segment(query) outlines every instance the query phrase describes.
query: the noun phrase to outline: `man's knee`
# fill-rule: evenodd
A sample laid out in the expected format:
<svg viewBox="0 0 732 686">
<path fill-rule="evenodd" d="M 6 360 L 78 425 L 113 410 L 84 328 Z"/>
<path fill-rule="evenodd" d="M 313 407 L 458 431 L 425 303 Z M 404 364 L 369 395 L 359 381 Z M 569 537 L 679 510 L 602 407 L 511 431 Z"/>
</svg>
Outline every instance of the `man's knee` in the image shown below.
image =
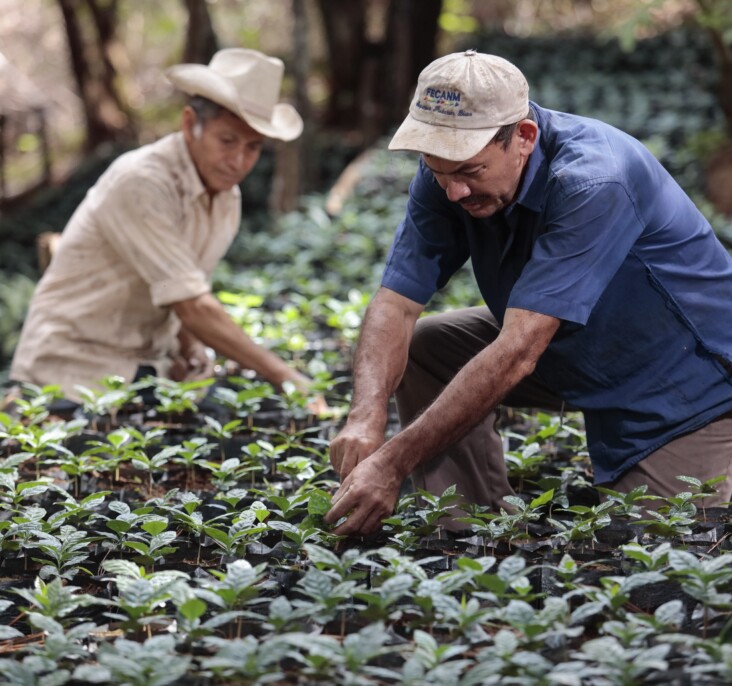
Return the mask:
<svg viewBox="0 0 732 686">
<path fill-rule="evenodd" d="M 442 327 L 437 320 L 439 316 L 429 316 L 418 319 L 416 323 L 409 349 L 409 356 L 410 360 L 422 361 L 427 358 L 431 357 L 439 340 Z"/>
</svg>

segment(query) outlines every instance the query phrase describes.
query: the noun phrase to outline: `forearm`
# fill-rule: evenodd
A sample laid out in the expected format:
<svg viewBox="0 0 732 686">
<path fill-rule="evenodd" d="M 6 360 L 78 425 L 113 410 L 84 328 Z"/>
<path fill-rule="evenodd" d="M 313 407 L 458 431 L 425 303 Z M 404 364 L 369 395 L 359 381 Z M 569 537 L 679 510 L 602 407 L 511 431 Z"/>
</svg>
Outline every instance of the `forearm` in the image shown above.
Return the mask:
<svg viewBox="0 0 732 686">
<path fill-rule="evenodd" d="M 385 423 L 388 401 L 400 382 L 406 366 L 414 324 L 422 308 L 390 291 L 382 290 L 378 291 L 366 313 L 354 361 L 354 389 L 350 415 L 351 420 L 378 420 Z"/>
<path fill-rule="evenodd" d="M 240 327 L 236 325 L 213 295 L 206 294 L 173 306 L 181 321 L 186 334 L 194 336 L 205 345 L 214 349 L 216 353 L 237 363 L 243 368 L 254 370 L 257 374 L 279 387 L 287 380 L 299 382 L 305 378 L 273 353 L 253 341 Z"/>
<path fill-rule="evenodd" d="M 511 315 L 507 315 L 507 325 L 494 343 L 487 347 L 466 364 L 428 408 L 411 424 L 385 444 L 384 448 L 399 465 L 400 470 L 406 477 L 418 464 L 432 459 L 464 436 L 493 410 L 515 385 L 532 373 L 539 358 L 546 348 L 559 325 L 559 320 L 523 311 L 516 321 L 510 321 Z M 538 318 L 540 326 L 535 325 Z"/>
</svg>

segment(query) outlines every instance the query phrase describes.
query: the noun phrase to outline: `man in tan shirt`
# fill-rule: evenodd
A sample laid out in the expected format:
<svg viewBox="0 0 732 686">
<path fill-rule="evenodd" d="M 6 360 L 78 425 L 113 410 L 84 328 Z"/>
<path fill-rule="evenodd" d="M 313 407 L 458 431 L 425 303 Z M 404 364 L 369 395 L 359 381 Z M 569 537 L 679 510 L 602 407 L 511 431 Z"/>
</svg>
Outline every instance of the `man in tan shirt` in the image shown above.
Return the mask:
<svg viewBox="0 0 732 686">
<path fill-rule="evenodd" d="M 182 111 L 182 130 L 119 157 L 91 189 L 66 226 L 53 259 L 34 294 L 10 371 L 12 381 L 60 385 L 68 400 L 79 400 L 76 386 L 95 387 L 106 375 L 118 375 L 132 382 L 144 369 L 180 380 L 200 372 L 206 365 L 206 346 L 279 387 L 287 380 L 306 391 L 309 380 L 274 354 L 255 342 L 235 324 L 211 292 L 211 274 L 240 229 L 241 203 L 238 185 L 258 162 L 264 137 L 289 141 L 299 137 L 303 126 L 300 116 L 291 105 L 278 102 L 283 69 L 282 61 L 248 49 L 223 49 L 207 65 L 181 64 L 167 70 L 169 80 L 192 98 Z"/>
</svg>

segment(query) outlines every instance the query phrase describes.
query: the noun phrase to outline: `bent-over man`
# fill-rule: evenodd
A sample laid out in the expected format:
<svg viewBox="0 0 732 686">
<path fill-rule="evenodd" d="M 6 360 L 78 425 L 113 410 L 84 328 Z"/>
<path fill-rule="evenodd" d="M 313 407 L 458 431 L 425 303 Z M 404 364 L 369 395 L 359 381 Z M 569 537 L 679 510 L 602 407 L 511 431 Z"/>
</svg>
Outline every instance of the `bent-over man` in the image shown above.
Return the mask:
<svg viewBox="0 0 732 686">
<path fill-rule="evenodd" d="M 700 212 L 652 154 L 639 141 L 599 121 L 546 109 L 528 99 L 528 85 L 522 73 L 506 59 L 473 51 L 444 56 L 423 69 L 409 113 L 388 147 L 422 153 L 403 221 L 397 229 L 380 287 L 367 311 L 355 359 L 353 400 L 348 422 L 331 445 L 331 461 L 343 479 L 327 521 L 345 519 L 334 533 L 373 533 L 393 508 L 403 479 L 410 474 L 416 486 L 440 495 L 452 483 L 468 501 L 497 508 L 510 489 L 493 411 L 499 403 L 560 407 L 563 402 L 583 412 L 595 482 L 623 492 L 645 483 L 650 495 L 671 496 L 681 490 L 678 474 L 705 480 L 720 475 L 728 477 L 708 505 L 729 501 L 732 488 L 732 260 Z M 485 306 L 419 318 L 429 299 L 470 258 Z M 384 443 L 387 400 L 395 392 L 403 430 Z"/>
</svg>

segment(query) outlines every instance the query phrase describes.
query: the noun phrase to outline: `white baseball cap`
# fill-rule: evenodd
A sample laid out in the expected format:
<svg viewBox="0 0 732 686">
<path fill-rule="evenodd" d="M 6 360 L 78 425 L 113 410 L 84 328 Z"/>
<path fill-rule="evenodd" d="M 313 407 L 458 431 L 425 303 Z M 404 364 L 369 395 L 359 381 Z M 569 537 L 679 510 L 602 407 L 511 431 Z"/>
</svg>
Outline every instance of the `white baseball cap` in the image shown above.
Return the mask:
<svg viewBox="0 0 732 686">
<path fill-rule="evenodd" d="M 303 120 L 291 104 L 278 102 L 284 69 L 284 64 L 280 59 L 268 56 L 256 50 L 240 48 L 226 48 L 215 53 L 208 65 L 196 64 L 179 64 L 168 69 L 165 74 L 171 82 L 182 91 L 192 96 L 202 96 L 222 106 L 243 120 L 255 130 L 266 136 L 286 141 L 295 140 L 303 131 Z"/>
<path fill-rule="evenodd" d="M 500 57 L 470 50 L 463 52 L 450 54 L 433 61 L 419 75 L 417 88 L 407 116 L 390 142 L 389 149 L 416 151 L 452 161 L 465 161 L 479 153 L 493 138 L 501 126 L 514 123 L 527 117 L 529 111 L 528 96 L 529 87 L 524 75 L 515 65 Z"/>
</svg>

